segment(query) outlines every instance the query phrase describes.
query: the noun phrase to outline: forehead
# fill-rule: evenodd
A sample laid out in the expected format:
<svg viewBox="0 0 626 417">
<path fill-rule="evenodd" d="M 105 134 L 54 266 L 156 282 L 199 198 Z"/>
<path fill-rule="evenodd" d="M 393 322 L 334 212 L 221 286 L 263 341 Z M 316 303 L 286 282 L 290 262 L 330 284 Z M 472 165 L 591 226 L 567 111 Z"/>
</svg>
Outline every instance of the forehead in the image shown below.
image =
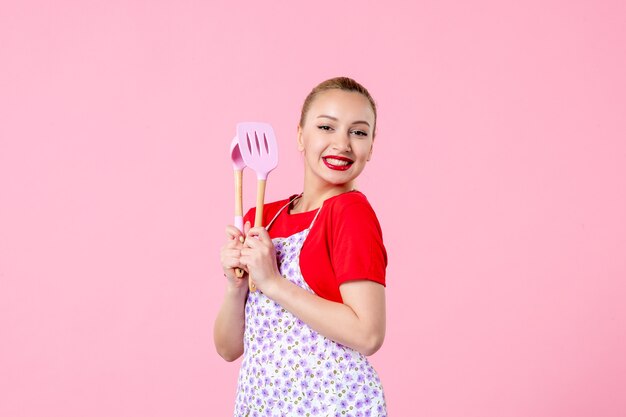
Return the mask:
<svg viewBox="0 0 626 417">
<path fill-rule="evenodd" d="M 372 107 L 367 97 L 357 92 L 338 90 L 340 89 L 333 89 L 319 93 L 311 103 L 307 116 L 307 118 L 316 118 L 321 115 L 328 115 L 345 121 L 358 120 L 369 120 L 373 125 L 374 119 L 374 115 Z"/>
</svg>

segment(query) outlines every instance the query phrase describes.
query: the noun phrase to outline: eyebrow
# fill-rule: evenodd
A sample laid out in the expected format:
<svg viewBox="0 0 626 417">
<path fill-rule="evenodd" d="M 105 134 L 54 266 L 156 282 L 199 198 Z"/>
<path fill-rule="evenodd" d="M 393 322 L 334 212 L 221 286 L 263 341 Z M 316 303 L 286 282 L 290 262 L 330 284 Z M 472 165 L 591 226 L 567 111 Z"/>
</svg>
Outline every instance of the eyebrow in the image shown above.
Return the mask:
<svg viewBox="0 0 626 417">
<path fill-rule="evenodd" d="M 339 120 L 335 117 L 328 115 L 321 115 L 317 116 L 318 120 L 320 118 L 326 118 L 330 119 L 334 121 L 338 121 Z M 358 121 L 356 121 L 350 124 L 365 124 L 369 127 L 370 126 L 369 122 L 362 120 Z"/>
</svg>

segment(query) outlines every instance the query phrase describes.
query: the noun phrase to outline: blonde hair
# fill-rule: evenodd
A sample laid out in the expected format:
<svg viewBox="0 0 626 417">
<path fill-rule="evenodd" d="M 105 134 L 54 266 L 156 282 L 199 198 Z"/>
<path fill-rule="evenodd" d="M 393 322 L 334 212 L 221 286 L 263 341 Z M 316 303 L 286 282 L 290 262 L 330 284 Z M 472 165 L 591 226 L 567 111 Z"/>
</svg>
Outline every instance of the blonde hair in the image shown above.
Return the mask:
<svg viewBox="0 0 626 417">
<path fill-rule="evenodd" d="M 305 119 L 311 105 L 317 95 L 326 91 L 336 89 L 349 92 L 355 92 L 361 94 L 368 99 L 374 114 L 374 125 L 372 129 L 372 137 L 375 137 L 377 112 L 376 109 L 376 103 L 366 88 L 356 81 L 347 77 L 335 77 L 322 82 L 312 89 L 304 101 L 301 112 L 300 123 L 300 127 L 304 126 Z"/>
</svg>

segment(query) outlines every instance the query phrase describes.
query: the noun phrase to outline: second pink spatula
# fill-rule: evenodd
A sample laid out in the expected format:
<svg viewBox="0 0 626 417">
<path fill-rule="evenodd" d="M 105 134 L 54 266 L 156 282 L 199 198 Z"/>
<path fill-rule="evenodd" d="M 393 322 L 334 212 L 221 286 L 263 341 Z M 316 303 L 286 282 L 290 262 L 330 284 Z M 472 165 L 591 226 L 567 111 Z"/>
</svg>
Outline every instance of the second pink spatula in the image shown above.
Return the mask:
<svg viewBox="0 0 626 417">
<path fill-rule="evenodd" d="M 278 161 L 278 152 L 276 138 L 272 127 L 269 123 L 251 122 L 237 123 L 237 136 L 239 144 L 239 151 L 246 166 L 257 172 L 257 193 L 256 204 L 255 227 L 262 227 L 264 199 L 267 177 L 270 172 L 277 167 Z M 256 291 L 256 287 L 253 282 L 249 279 L 249 288 L 251 292 Z"/>
</svg>

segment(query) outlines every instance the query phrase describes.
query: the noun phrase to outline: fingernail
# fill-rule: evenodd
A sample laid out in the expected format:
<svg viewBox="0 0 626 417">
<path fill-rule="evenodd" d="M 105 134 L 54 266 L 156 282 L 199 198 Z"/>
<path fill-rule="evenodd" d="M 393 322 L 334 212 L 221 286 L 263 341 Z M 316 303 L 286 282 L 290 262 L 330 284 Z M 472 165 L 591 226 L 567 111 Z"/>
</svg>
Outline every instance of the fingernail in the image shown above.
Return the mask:
<svg viewBox="0 0 626 417">
<path fill-rule="evenodd" d="M 239 238 L 239 240 L 242 244 L 245 240 L 244 237 L 240 235 Z"/>
</svg>

